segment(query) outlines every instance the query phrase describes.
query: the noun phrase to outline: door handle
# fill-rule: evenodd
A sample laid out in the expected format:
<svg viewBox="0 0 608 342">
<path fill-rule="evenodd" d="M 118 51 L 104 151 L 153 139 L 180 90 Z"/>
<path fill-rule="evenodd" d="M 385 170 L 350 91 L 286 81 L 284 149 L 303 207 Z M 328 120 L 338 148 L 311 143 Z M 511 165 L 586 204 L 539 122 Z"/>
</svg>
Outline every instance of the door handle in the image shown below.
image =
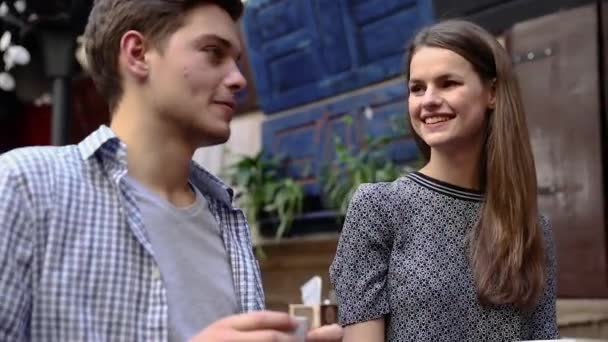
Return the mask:
<svg viewBox="0 0 608 342">
<path fill-rule="evenodd" d="M 554 195 L 558 192 L 560 192 L 560 190 L 554 185 L 550 185 L 548 186 L 539 186 L 537 190 L 538 195 L 545 196 L 549 196 Z"/>
<path fill-rule="evenodd" d="M 584 188 L 582 184 L 569 184 L 560 186 L 553 184 L 549 185 L 543 186 L 538 186 L 537 191 L 538 195 L 545 196 L 551 196 L 555 195 L 559 193 L 567 193 L 572 194 L 580 191 Z"/>
</svg>

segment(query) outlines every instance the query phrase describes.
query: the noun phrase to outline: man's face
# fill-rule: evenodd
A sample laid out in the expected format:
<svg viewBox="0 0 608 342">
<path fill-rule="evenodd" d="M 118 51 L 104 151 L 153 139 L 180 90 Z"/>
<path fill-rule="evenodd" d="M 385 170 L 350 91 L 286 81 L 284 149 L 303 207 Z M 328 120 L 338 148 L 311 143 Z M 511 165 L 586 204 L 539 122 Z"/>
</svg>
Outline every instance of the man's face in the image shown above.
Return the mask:
<svg viewBox="0 0 608 342">
<path fill-rule="evenodd" d="M 241 54 L 241 47 L 236 24 L 226 12 L 216 5 L 206 4 L 192 9 L 185 18 L 183 26 L 167 38 L 162 50 L 152 49 L 146 53 L 146 58 L 149 62 L 148 89 L 146 97 L 161 120 L 185 138 L 201 146 L 224 143 L 230 137 L 230 124 L 235 108 L 235 93 L 246 86 L 246 82 L 237 65 L 237 61 Z"/>
</svg>

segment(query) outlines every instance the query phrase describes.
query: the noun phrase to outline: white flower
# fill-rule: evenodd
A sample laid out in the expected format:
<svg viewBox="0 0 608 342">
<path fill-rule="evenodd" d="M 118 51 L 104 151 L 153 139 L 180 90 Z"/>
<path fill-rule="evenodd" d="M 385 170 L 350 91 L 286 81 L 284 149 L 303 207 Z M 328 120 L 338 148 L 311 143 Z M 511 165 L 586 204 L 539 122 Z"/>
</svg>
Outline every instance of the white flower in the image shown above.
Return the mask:
<svg viewBox="0 0 608 342">
<path fill-rule="evenodd" d="M 4 66 L 5 71 L 10 71 L 8 70 L 12 69 L 15 64 L 13 60 L 11 55 L 7 52 L 5 52 L 3 56 Z"/>
<path fill-rule="evenodd" d="M 24 65 L 29 63 L 31 58 L 30 54 L 24 47 L 17 45 L 9 46 L 5 52 L 3 58 L 5 66 L 5 70 L 10 70 L 13 66 L 18 65 Z"/>
<path fill-rule="evenodd" d="M 0 74 L 0 89 L 4 90 L 5 91 L 10 91 L 14 90 L 15 86 L 15 80 L 9 73 L 3 72 L 1 73 Z"/>
<path fill-rule="evenodd" d="M 15 45 L 14 46 L 10 46 L 5 53 L 5 56 L 8 55 L 12 62 L 17 65 L 25 65 L 29 63 L 31 58 L 30 53 L 23 46 Z"/>
<path fill-rule="evenodd" d="M 0 3 L 0 17 L 6 16 L 8 14 L 9 10 L 9 9 L 8 5 L 4 2 L 3 1 L 1 5 Z"/>
<path fill-rule="evenodd" d="M 22 13 L 26 10 L 26 4 L 25 0 L 17 0 L 16 2 L 15 0 L 14 6 L 17 11 L 17 12 Z"/>
<path fill-rule="evenodd" d="M 12 39 L 12 35 L 10 31 L 7 31 L 1 36 L 0 41 L 0 51 L 5 51 L 10 45 Z"/>
</svg>

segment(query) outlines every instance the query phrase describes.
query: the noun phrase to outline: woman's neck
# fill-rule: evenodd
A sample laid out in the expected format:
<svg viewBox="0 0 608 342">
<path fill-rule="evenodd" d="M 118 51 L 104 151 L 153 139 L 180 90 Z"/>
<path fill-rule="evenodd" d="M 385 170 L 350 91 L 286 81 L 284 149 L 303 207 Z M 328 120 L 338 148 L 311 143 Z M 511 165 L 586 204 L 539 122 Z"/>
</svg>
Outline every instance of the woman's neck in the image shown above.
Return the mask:
<svg viewBox="0 0 608 342">
<path fill-rule="evenodd" d="M 428 163 L 418 171 L 423 174 L 438 180 L 464 188 L 475 190 L 482 190 L 483 184 L 482 185 L 481 169 L 483 165 L 481 158 L 481 149 L 477 149 L 473 150 L 469 149 L 456 151 L 444 152 L 439 150 L 431 149 L 431 157 Z"/>
</svg>

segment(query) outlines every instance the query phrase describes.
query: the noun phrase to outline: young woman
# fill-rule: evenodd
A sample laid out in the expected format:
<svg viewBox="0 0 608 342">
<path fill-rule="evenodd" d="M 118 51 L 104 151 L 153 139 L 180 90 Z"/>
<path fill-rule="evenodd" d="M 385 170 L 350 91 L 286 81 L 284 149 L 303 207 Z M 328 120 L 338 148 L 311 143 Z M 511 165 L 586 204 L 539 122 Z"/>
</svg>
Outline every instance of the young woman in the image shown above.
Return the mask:
<svg viewBox="0 0 608 342">
<path fill-rule="evenodd" d="M 520 93 L 509 56 L 492 35 L 473 23 L 452 20 L 438 23 L 419 32 L 409 47 L 406 76 L 409 92 L 409 120 L 416 139 L 427 162 L 423 168 L 391 183 L 366 184 L 360 187 L 352 199 L 330 275 L 338 297 L 340 323 L 346 327 L 344 341 L 507 341 L 557 338 L 558 334 L 555 317 L 556 262 L 552 232 L 546 220 L 538 214 L 536 173 Z"/>
</svg>

